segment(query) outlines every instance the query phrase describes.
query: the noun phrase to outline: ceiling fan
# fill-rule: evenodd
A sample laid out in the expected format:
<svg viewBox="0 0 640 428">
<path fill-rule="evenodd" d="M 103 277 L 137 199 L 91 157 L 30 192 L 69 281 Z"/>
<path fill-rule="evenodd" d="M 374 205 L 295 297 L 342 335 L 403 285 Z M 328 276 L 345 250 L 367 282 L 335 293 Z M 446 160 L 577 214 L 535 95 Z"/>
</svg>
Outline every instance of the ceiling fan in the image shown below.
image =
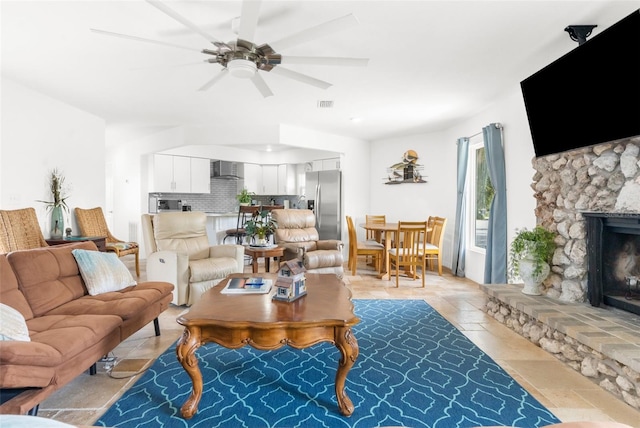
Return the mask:
<svg viewBox="0 0 640 428">
<path fill-rule="evenodd" d="M 91 32 L 199 52 L 208 56 L 205 62 L 222 65 L 220 72 L 198 89 L 204 92 L 230 74 L 235 77 L 249 79 L 264 97 L 272 97 L 273 93 L 261 75 L 261 72 L 270 72 L 326 90 L 332 84 L 307 75 L 282 67 L 281 64 L 329 65 L 338 66 L 366 66 L 369 58 L 318 57 L 298 56 L 283 56 L 277 53 L 288 48 L 352 26 L 358 23 L 357 19 L 351 14 L 331 20 L 298 32 L 274 42 L 259 45 L 253 42 L 260 12 L 262 0 L 243 0 L 236 40 L 224 42 L 216 38 L 170 8 L 159 0 L 145 0 L 150 4 L 194 32 L 204 37 L 214 48 L 198 49 L 156 40 L 95 29 L 91 28 Z"/>
</svg>

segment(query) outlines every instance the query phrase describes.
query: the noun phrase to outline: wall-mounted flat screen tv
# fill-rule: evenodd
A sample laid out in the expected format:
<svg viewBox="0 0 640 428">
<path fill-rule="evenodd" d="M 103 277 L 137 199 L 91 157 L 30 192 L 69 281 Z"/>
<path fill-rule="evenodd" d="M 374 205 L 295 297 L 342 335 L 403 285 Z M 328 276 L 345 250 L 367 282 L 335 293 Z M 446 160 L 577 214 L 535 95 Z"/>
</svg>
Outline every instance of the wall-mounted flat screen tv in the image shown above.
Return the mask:
<svg viewBox="0 0 640 428">
<path fill-rule="evenodd" d="M 521 82 L 521 88 L 523 95 L 536 157 L 552 154 L 629 137 L 640 135 L 640 8 L 536 73 Z"/>
</svg>

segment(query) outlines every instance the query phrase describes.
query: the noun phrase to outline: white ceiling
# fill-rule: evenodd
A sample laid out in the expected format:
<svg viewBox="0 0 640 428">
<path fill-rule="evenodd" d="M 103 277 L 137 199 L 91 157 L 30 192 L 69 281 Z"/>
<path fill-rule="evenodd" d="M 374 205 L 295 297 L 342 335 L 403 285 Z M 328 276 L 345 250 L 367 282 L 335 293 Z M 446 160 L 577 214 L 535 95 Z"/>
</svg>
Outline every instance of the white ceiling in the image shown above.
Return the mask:
<svg viewBox="0 0 640 428">
<path fill-rule="evenodd" d="M 577 46 L 563 29 L 569 24 L 598 24 L 593 36 L 640 7 L 640 1 L 305 1 L 263 1 L 255 42 L 266 43 L 352 12 L 359 19 L 359 25 L 280 52 L 284 55 L 359 57 L 371 58 L 367 67 L 293 66 L 287 68 L 333 83 L 326 91 L 276 75 L 261 72 L 275 96 L 263 99 L 251 82 L 230 76 L 204 93 L 197 90 L 221 69 L 219 65 L 204 63 L 205 54 L 91 33 L 90 27 L 202 49 L 214 47 L 206 40 L 144 1 L 1 1 L 1 59 L 2 75 L 103 118 L 109 126 L 143 133 L 160 126 L 186 126 L 218 132 L 223 129 L 251 130 L 248 137 L 236 142 L 251 147 L 273 142 L 270 129 L 287 124 L 370 141 L 395 135 L 439 131 L 483 109 L 504 92 L 518 86 L 520 81 Z M 221 40 L 235 40 L 230 21 L 240 14 L 241 1 L 178 1 L 165 1 L 171 8 Z M 316 103 L 326 100 L 334 101 L 333 109 L 319 109 Z"/>
</svg>

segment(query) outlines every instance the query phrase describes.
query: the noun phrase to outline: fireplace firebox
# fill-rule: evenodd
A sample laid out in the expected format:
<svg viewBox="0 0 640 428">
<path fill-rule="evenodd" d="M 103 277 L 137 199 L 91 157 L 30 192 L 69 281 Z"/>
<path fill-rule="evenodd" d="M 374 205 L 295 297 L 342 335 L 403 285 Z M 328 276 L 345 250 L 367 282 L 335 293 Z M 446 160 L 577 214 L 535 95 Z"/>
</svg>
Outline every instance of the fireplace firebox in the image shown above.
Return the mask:
<svg viewBox="0 0 640 428">
<path fill-rule="evenodd" d="M 586 218 L 587 234 L 588 264 L 587 290 L 590 304 L 597 307 L 603 304 L 625 310 L 640 315 L 640 214 L 632 213 L 612 213 L 590 212 L 581 214 Z"/>
</svg>

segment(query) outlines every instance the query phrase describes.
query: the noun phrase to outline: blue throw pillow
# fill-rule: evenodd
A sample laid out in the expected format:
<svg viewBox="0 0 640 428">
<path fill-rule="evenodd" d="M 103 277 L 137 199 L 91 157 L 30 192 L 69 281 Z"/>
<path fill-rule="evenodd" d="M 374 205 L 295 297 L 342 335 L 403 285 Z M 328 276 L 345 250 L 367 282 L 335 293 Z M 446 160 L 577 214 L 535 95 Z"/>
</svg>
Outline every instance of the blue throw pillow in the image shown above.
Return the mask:
<svg viewBox="0 0 640 428">
<path fill-rule="evenodd" d="M 129 270 L 119 259 L 114 253 L 107 253 L 88 250 L 76 249 L 71 251 L 75 258 L 79 268 L 80 273 L 90 295 L 96 295 L 108 292 L 117 291 L 137 284 Z"/>
</svg>

